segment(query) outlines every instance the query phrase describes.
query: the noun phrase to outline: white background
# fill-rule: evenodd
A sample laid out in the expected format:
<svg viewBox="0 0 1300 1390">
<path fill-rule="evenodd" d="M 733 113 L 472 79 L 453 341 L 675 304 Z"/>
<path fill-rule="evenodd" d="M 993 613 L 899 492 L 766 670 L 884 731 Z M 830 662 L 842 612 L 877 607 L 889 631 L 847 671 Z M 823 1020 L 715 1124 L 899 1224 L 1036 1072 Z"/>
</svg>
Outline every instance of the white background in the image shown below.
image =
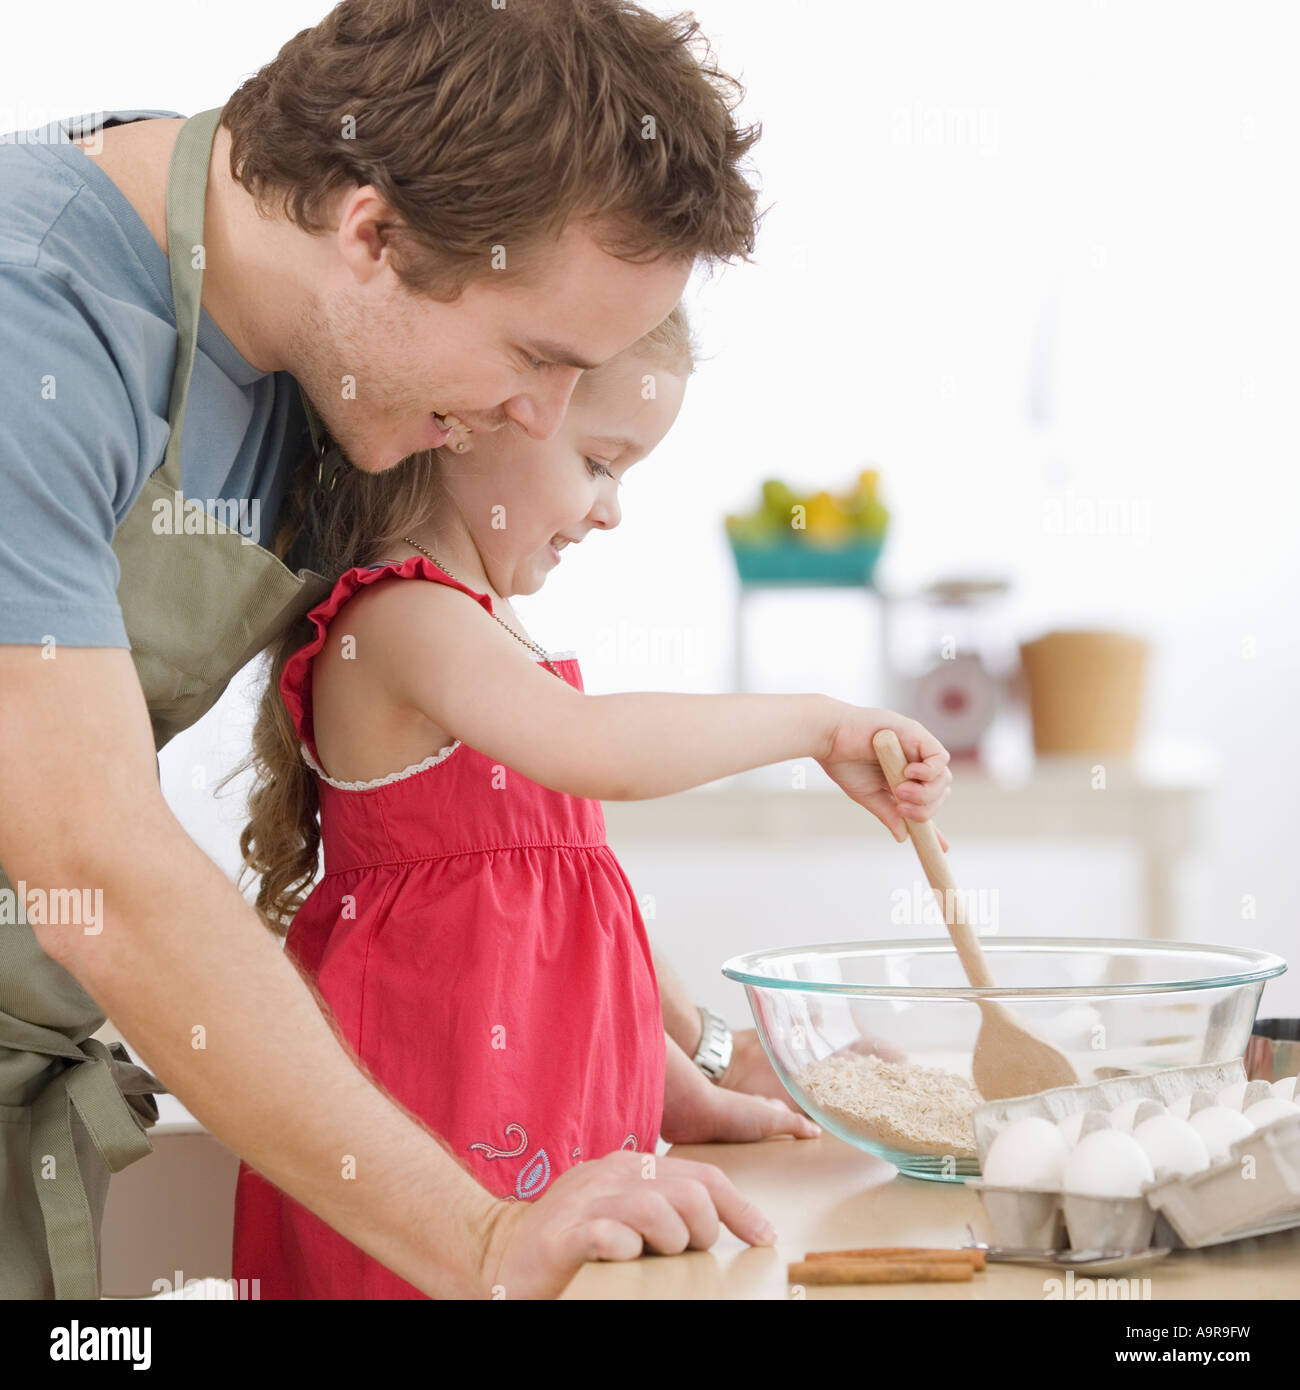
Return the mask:
<svg viewBox="0 0 1300 1390">
<path fill-rule="evenodd" d="M 722 512 L 749 507 L 764 476 L 834 490 L 874 464 L 894 519 L 880 577 L 900 587 L 956 572 L 1003 573 L 1017 584 L 1006 618 L 1012 638 L 1085 622 L 1140 632 L 1155 644 L 1145 732 L 1211 743 L 1222 757 L 1222 782 L 1205 813 L 1205 849 L 1181 925 L 1183 935 L 1290 951 L 1297 935 L 1295 874 L 1297 420 L 1300 216 L 1294 189 L 1300 119 L 1293 7 L 1279 3 L 769 3 L 765 0 L 700 0 L 697 11 L 722 60 L 749 88 L 744 114 L 766 128 L 754 154 L 768 206 L 755 261 L 692 287 L 695 321 L 706 351 L 675 432 L 626 480 L 622 528 L 567 556 L 542 593 L 518 605 L 535 638 L 552 649 L 578 649 L 589 689 L 726 690 L 735 579 L 721 529 Z M 86 111 L 132 106 L 193 112 L 213 105 L 327 7 L 302 0 L 93 4 L 61 4 L 56 35 L 40 7 L 13 7 L 0 60 L 0 127 L 8 130 Z M 865 813 L 861 855 L 618 849 L 637 889 L 657 901 L 651 928 L 698 997 L 745 1023 L 744 999 L 716 973 L 727 953 L 789 941 L 889 935 L 888 890 L 915 875 Z M 1017 845 L 952 847 L 958 881 L 1001 886 L 1005 930 L 1119 934 L 1141 931 L 1135 870 L 1124 854 Z M 868 703 L 881 699 L 859 676 L 872 657 L 860 603 L 828 597 L 822 605 L 771 608 L 757 632 L 756 689 L 817 689 Z M 247 696 L 239 689 L 163 754 L 164 785 L 178 815 L 208 852 L 234 871 L 239 805 L 210 794 L 247 734 Z M 1044 505 L 1070 497 L 1132 519 L 1109 534 L 1053 534 Z M 1300 984 L 1287 976 L 1266 991 L 1262 1014 L 1300 1014 Z M 676 638 L 682 661 L 640 662 L 635 642 L 651 631 Z M 1254 895 L 1258 918 L 1242 921 L 1243 895 Z"/>
</svg>

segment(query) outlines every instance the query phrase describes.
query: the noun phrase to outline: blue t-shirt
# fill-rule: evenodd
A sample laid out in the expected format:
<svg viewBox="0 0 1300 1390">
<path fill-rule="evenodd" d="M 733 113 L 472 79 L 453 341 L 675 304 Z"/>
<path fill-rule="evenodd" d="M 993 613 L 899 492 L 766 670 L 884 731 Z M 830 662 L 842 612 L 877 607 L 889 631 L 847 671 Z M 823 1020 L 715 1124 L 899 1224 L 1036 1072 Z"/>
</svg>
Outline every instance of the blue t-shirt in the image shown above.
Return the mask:
<svg viewBox="0 0 1300 1390">
<path fill-rule="evenodd" d="M 116 596 L 120 569 L 111 547 L 115 529 L 163 458 L 169 434 L 168 411 L 177 340 L 168 260 L 128 200 L 96 162 L 68 138 L 90 133 L 98 121 L 84 115 L 0 136 L 0 644 L 39 644 L 52 635 L 60 645 L 130 647 Z M 266 373 L 251 367 L 204 310 L 200 321 L 181 449 L 182 492 L 256 543 L 268 539 L 308 430 L 296 383 L 287 372 Z M 104 113 L 104 124 L 184 114 L 168 111 L 130 110 Z"/>
</svg>

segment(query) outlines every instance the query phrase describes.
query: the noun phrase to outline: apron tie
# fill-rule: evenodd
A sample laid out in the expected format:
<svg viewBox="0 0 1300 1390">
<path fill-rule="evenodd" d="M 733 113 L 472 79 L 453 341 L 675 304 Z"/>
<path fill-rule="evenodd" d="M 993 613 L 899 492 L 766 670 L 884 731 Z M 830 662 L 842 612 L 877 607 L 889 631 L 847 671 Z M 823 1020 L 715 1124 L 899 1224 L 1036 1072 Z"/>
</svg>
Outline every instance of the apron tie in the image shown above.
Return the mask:
<svg viewBox="0 0 1300 1390">
<path fill-rule="evenodd" d="M 157 1121 L 158 1111 L 153 1095 L 167 1090 L 151 1073 L 133 1063 L 120 1041 L 110 1047 L 94 1037 L 75 1045 L 64 1034 L 0 1014 L 0 1045 L 63 1060 L 64 1065 L 49 1080 L 31 1106 L 29 1148 L 32 1178 L 41 1208 L 56 1299 L 99 1299 L 98 1234 L 75 1149 L 71 1118 L 74 1109 L 108 1169 L 115 1173 L 154 1150 L 145 1129 Z M 47 1161 L 54 1160 L 53 1176 L 46 1176 Z"/>
</svg>

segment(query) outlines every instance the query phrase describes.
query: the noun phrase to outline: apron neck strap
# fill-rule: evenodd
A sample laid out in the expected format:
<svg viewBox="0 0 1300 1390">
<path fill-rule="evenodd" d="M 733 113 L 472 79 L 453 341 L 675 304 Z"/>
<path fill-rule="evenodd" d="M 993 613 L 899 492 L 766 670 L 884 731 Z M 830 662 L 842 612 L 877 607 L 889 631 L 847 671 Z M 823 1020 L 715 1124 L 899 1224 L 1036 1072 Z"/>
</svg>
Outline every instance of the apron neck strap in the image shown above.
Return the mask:
<svg viewBox="0 0 1300 1390">
<path fill-rule="evenodd" d="M 160 477 L 176 492 L 181 492 L 180 446 L 199 327 L 204 256 L 203 235 L 207 179 L 212 145 L 224 106 L 201 112 L 187 120 L 181 127 L 172 152 L 166 188 L 166 211 L 169 266 L 178 339 L 169 406 L 169 437 Z"/>
<path fill-rule="evenodd" d="M 176 492 L 181 492 L 180 445 L 197 342 L 204 262 L 203 237 L 206 191 L 212 146 L 224 106 L 204 111 L 186 120 L 178 133 L 170 161 L 166 193 L 168 256 L 178 339 L 169 406 L 170 435 L 160 473 L 162 480 Z M 348 463 L 300 385 L 299 391 L 318 464 L 318 482 L 330 489 Z"/>
</svg>

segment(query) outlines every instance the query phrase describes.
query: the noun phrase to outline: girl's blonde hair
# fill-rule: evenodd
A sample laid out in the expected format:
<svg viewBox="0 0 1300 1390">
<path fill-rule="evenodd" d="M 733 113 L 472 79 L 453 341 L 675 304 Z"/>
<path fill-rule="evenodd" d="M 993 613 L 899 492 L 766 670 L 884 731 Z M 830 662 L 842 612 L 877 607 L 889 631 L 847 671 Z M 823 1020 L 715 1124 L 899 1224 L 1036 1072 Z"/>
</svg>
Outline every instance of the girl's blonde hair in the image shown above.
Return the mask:
<svg viewBox="0 0 1300 1390">
<path fill-rule="evenodd" d="M 290 625 L 266 650 L 269 662 L 253 731 L 250 754 L 222 780 L 221 787 L 250 769 L 256 774 L 248 802 L 248 820 L 239 840 L 244 874 L 261 875 L 254 905 L 269 929 L 282 936 L 316 880 L 320 848 L 319 805 L 315 775 L 303 761 L 292 720 L 279 691 L 280 676 L 290 656 L 311 640 L 315 629 L 305 616 Z M 348 569 L 380 560 L 401 537 L 435 518 L 440 500 L 439 451 L 424 451 L 377 475 L 344 468 L 328 494 L 316 484 L 316 466 L 309 447 L 291 496 L 287 520 L 273 539 L 271 549 L 283 559 L 291 547 L 311 557 L 311 567 L 333 582 Z M 677 374 L 690 375 L 696 355 L 684 306 L 680 306 L 626 352 L 652 357 Z"/>
</svg>

